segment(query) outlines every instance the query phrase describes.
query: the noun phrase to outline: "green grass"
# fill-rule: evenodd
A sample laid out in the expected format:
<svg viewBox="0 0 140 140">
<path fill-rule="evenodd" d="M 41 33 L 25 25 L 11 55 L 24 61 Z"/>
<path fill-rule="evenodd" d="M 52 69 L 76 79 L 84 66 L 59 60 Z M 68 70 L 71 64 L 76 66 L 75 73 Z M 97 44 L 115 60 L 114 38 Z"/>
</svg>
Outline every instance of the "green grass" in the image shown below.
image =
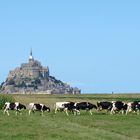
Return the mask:
<svg viewBox="0 0 140 140">
<path fill-rule="evenodd" d="M 28 115 L 28 111 L 23 111 L 22 115 L 15 116 L 15 112 L 10 110 L 10 116 L 4 115 L 1 109 L 0 114 L 0 140 L 86 140 L 140 140 L 140 135 L 139 131 L 140 129 L 140 116 L 135 114 L 123 115 L 119 114 L 113 115 L 107 114 L 104 112 L 97 113 L 95 110 L 92 116 L 87 112 L 82 111 L 80 116 L 75 116 L 71 114 L 68 116 L 63 112 L 61 112 L 54 114 L 53 106 L 56 101 L 89 101 L 95 103 L 101 100 L 114 100 L 121 99 L 127 101 L 131 101 L 135 99 L 140 99 L 140 95 L 132 95 L 94 95 L 13 95 L 16 101 L 19 101 L 27 105 L 30 102 L 38 102 L 48 104 L 51 108 L 51 112 L 46 114 L 42 117 L 38 111 L 34 114 Z"/>
<path fill-rule="evenodd" d="M 0 109 L 2 109 L 6 101 L 7 102 L 14 102 L 15 101 L 13 96 L 0 94 Z"/>
</svg>

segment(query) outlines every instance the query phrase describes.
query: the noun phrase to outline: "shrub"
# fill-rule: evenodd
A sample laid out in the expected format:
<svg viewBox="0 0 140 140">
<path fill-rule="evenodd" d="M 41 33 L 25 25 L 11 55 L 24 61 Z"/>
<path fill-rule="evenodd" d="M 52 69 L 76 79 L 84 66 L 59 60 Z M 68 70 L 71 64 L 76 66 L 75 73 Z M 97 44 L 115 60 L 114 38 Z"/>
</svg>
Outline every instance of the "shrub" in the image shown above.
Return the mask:
<svg viewBox="0 0 140 140">
<path fill-rule="evenodd" d="M 36 78 L 34 82 L 36 84 L 41 84 L 41 80 L 38 78 Z"/>
<path fill-rule="evenodd" d="M 7 85 L 14 85 L 15 83 L 16 82 L 12 79 L 11 79 L 7 81 Z"/>
<path fill-rule="evenodd" d="M 13 96 L 9 95 L 2 95 L 1 93 L 0 98 L 0 109 L 2 109 L 3 105 L 4 107 L 5 102 L 11 102 L 9 103 L 14 102 L 15 102 L 15 100 Z"/>
<path fill-rule="evenodd" d="M 14 86 L 17 87 L 21 88 L 25 87 L 26 89 L 26 85 L 24 81 L 22 81 L 22 82 Z"/>
</svg>

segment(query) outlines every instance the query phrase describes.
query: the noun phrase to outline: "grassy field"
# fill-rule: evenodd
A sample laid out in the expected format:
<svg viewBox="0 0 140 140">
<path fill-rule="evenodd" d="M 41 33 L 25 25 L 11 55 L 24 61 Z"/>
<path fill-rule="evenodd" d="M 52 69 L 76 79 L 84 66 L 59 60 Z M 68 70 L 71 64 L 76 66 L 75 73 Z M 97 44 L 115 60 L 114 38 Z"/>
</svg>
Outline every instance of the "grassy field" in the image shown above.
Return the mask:
<svg viewBox="0 0 140 140">
<path fill-rule="evenodd" d="M 27 110 L 23 111 L 22 115 L 15 116 L 15 112 L 11 111 L 9 116 L 3 114 L 2 109 L 0 112 L 0 140 L 86 140 L 140 140 L 140 116 L 134 114 L 124 115 L 118 114 L 114 115 L 106 114 L 105 112 L 101 112 L 97 113 L 95 110 L 92 116 L 87 113 L 83 111 L 80 116 L 75 116 L 71 114 L 67 117 L 65 113 L 61 112 L 57 114 L 54 114 L 54 103 L 57 101 L 88 101 L 92 103 L 96 103 L 98 101 L 109 100 L 107 101 L 118 100 L 126 101 L 140 100 L 140 94 L 125 94 L 121 95 L 113 94 L 115 95 L 107 94 L 108 95 L 102 94 L 99 95 L 95 94 L 89 94 L 85 95 L 13 95 L 15 100 L 27 105 L 31 102 L 43 103 L 51 107 L 51 112 L 46 114 L 42 117 L 39 112 L 29 115 Z"/>
</svg>

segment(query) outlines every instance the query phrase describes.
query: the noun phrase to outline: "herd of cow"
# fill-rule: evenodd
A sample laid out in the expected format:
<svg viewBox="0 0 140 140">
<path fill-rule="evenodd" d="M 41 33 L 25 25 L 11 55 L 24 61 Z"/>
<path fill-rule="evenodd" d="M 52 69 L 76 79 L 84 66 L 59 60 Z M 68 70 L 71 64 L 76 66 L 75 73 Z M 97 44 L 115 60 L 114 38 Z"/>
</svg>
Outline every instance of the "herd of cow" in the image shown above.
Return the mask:
<svg viewBox="0 0 140 140">
<path fill-rule="evenodd" d="M 93 104 L 89 102 L 56 102 L 55 105 L 55 113 L 57 113 L 59 111 L 64 111 L 68 116 L 69 114 L 68 112 L 74 113 L 72 114 L 76 115 L 80 115 L 80 110 L 85 110 L 89 112 L 92 116 L 92 110 L 94 109 L 98 111 L 105 110 L 108 112 L 110 111 L 110 114 L 114 114 L 118 112 L 121 112 L 123 114 L 127 114 L 132 111 L 137 113 L 138 115 L 140 111 L 140 101 L 135 101 L 127 103 L 125 103 L 121 101 L 114 101 L 110 102 L 108 101 L 104 101 L 102 102 L 97 102 L 97 105 Z M 9 111 L 7 110 L 15 110 L 17 115 L 18 113 L 21 114 L 21 110 L 27 108 L 26 106 L 18 102 L 12 103 L 6 102 L 3 108 L 4 110 L 4 115 L 6 112 L 9 117 Z M 31 112 L 40 111 L 43 116 L 43 114 L 45 111 L 50 112 L 50 108 L 43 104 L 35 103 L 30 103 L 28 106 L 29 114 L 30 116 Z"/>
</svg>

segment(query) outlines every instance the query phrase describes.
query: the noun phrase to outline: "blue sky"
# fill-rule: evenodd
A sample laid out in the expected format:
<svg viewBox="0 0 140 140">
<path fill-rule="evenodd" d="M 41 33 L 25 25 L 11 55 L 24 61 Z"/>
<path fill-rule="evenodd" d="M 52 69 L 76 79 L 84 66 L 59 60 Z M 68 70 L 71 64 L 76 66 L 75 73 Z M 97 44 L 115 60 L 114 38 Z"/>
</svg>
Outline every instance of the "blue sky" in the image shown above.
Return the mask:
<svg viewBox="0 0 140 140">
<path fill-rule="evenodd" d="M 40 61 L 45 66 L 49 66 L 51 75 L 73 86 L 79 87 L 83 93 L 111 93 L 112 91 L 117 92 L 140 92 L 140 7 L 140 0 L 70 0 L 26 0 L 22 1 L 16 0 L 6 0 L 0 2 L 0 58 L 1 62 L 0 69 L 0 82 L 5 80 L 9 71 L 20 65 L 21 63 L 29 61 L 28 60 L 30 49 L 32 46 L 34 58 Z"/>
</svg>

